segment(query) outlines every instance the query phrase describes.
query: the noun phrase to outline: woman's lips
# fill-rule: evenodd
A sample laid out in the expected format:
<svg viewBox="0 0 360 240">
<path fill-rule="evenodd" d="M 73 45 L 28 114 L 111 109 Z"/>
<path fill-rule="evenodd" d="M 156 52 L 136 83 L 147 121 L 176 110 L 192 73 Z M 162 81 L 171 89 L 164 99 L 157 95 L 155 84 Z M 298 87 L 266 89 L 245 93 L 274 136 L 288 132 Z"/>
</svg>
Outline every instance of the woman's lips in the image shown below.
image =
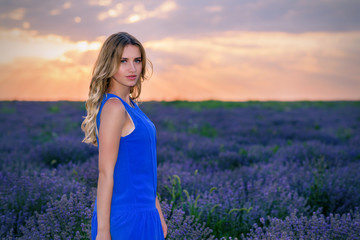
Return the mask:
<svg viewBox="0 0 360 240">
<path fill-rule="evenodd" d="M 126 76 L 129 80 L 135 80 L 137 76 L 135 75 L 130 75 Z"/>
</svg>

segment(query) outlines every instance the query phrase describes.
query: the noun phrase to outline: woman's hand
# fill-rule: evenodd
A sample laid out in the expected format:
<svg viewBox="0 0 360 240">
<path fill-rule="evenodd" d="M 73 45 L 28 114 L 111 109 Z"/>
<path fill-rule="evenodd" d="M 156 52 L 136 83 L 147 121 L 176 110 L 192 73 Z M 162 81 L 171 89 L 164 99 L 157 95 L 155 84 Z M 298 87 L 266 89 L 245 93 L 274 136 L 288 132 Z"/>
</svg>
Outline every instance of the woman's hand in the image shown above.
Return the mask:
<svg viewBox="0 0 360 240">
<path fill-rule="evenodd" d="M 166 238 L 167 232 L 167 225 L 164 218 L 161 208 L 157 195 L 156 197 L 156 207 L 159 213 L 160 218 L 163 231 L 164 235 L 165 239 Z"/>
<path fill-rule="evenodd" d="M 98 231 L 96 238 L 96 240 L 111 240 L 111 236 L 109 231 Z"/>
<path fill-rule="evenodd" d="M 164 234 L 164 238 L 166 238 L 167 232 L 167 223 L 166 225 L 165 221 L 161 221 L 162 225 L 163 232 Z"/>
</svg>

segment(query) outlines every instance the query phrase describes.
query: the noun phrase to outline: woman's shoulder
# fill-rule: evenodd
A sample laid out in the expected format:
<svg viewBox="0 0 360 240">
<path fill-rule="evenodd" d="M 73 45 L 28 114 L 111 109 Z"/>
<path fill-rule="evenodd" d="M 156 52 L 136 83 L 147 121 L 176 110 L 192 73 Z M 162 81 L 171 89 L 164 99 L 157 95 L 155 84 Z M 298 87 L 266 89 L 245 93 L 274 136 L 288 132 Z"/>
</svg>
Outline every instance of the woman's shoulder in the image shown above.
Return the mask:
<svg viewBox="0 0 360 240">
<path fill-rule="evenodd" d="M 122 117 L 125 116 L 126 110 L 124 105 L 119 99 L 115 98 L 109 98 L 104 104 L 102 110 L 102 116 L 115 117 L 115 119 L 118 119 L 118 117 Z"/>
</svg>

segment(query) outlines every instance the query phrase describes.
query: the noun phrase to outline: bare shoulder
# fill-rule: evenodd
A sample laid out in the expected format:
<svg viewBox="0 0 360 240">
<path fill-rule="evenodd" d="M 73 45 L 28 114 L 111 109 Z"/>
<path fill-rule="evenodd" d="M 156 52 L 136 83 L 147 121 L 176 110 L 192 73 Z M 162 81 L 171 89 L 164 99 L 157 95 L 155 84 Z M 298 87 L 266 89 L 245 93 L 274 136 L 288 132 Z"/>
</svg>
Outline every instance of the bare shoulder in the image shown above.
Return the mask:
<svg viewBox="0 0 360 240">
<path fill-rule="evenodd" d="M 123 104 L 120 100 L 115 98 L 110 98 L 112 99 L 107 100 L 103 107 L 101 115 L 101 120 L 109 121 L 113 121 L 120 122 L 124 121 L 126 116 L 126 110 Z"/>
</svg>

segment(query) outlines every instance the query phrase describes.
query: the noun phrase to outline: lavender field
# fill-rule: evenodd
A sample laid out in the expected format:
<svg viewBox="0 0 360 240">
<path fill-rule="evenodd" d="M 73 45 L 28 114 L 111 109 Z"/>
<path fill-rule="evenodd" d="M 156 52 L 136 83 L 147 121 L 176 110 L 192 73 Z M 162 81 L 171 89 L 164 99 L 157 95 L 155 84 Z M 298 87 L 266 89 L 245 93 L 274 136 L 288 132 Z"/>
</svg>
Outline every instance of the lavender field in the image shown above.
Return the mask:
<svg viewBox="0 0 360 240">
<path fill-rule="evenodd" d="M 211 101 L 205 102 L 180 102 L 146 102 L 139 105 L 154 123 L 157 129 L 158 173 L 158 194 L 168 226 L 168 239 L 306 239 L 360 239 L 360 102 L 244 102 L 232 103 Z M 0 239 L 89 239 L 91 217 L 96 194 L 97 176 L 97 148 L 81 143 L 83 136 L 80 125 L 86 113 L 83 102 L 4 102 L 0 103 L 0 183 Z"/>
</svg>

